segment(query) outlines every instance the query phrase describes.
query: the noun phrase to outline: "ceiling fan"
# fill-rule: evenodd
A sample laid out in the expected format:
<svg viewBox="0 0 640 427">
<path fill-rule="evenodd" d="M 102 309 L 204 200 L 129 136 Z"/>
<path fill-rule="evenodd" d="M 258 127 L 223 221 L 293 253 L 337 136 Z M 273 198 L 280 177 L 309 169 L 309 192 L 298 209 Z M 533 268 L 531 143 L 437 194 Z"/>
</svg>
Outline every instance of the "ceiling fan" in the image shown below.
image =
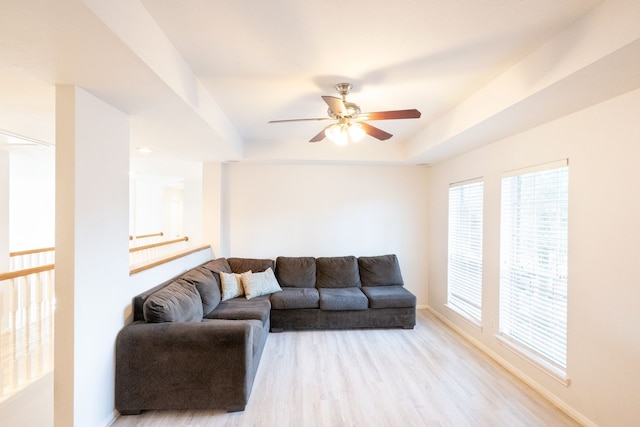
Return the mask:
<svg viewBox="0 0 640 427">
<path fill-rule="evenodd" d="M 328 106 L 328 118 L 309 118 L 278 120 L 268 121 L 272 123 L 334 120 L 338 121 L 327 126 L 308 142 L 316 142 L 322 141 L 326 137 L 339 145 L 344 145 L 351 141 L 357 141 L 367 134 L 379 140 L 386 140 L 394 136 L 383 130 L 366 123 L 366 121 L 421 118 L 421 113 L 416 109 L 399 110 L 363 113 L 357 104 L 345 100 L 352 87 L 350 83 L 340 83 L 335 86 L 342 98 L 331 96 L 321 96 Z"/>
</svg>

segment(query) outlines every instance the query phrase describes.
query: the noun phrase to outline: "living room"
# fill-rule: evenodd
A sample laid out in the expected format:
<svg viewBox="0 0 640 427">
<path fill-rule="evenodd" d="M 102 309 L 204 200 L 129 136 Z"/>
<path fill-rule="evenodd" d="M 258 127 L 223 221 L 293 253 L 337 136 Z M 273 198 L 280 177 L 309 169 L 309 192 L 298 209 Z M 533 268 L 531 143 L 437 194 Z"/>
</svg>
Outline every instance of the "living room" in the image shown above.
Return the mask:
<svg viewBox="0 0 640 427">
<path fill-rule="evenodd" d="M 317 149 L 320 162 L 285 140 L 266 156 L 257 140 L 245 145 L 241 155 L 202 162 L 202 242 L 211 244 L 212 249 L 130 277 L 127 244 L 119 238 L 129 232 L 129 171 L 131 146 L 137 147 L 141 123 L 131 118 L 117 96 L 82 89 L 82 79 L 54 79 L 56 153 L 58 157 L 56 227 L 56 251 L 62 262 L 56 266 L 57 309 L 61 314 L 56 320 L 56 381 L 55 425 L 108 425 L 115 417 L 113 400 L 114 338 L 130 316 L 131 296 L 210 258 L 220 256 L 272 257 L 283 254 L 316 256 L 398 254 L 407 288 L 417 296 L 419 309 L 427 309 L 583 425 L 632 426 L 640 416 L 636 404 L 640 381 L 640 341 L 634 327 L 640 320 L 634 303 L 640 296 L 637 280 L 640 231 L 634 222 L 640 212 L 640 202 L 637 198 L 640 100 L 638 7 L 633 1 L 609 1 L 600 3 L 461 102 L 455 109 L 429 120 L 430 125 L 413 136 L 406 144 L 383 148 L 358 145 L 338 148 L 326 142 Z M 501 183 L 505 173 L 564 160 L 569 169 L 567 382 L 562 383 L 503 345 L 498 338 L 500 265 Z M 479 178 L 484 184 L 484 205 L 482 319 L 479 328 L 447 308 L 448 192 L 451 184 Z M 215 130 L 223 135 L 229 130 L 220 123 Z M 438 141 L 448 142 L 448 152 Z"/>
</svg>

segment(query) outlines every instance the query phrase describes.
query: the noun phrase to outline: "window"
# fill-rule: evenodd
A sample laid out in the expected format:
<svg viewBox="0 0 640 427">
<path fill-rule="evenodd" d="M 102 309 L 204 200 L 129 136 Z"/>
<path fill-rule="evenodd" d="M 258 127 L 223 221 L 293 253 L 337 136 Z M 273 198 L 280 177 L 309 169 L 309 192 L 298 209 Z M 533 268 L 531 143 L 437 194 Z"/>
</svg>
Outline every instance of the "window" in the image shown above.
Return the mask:
<svg viewBox="0 0 640 427">
<path fill-rule="evenodd" d="M 506 343 L 510 345 L 557 376 L 564 377 L 566 370 L 567 308 L 568 174 L 568 167 L 566 160 L 558 164 L 550 165 L 502 178 L 501 235 L 500 307 L 500 335 Z"/>
<path fill-rule="evenodd" d="M 448 289 L 447 304 L 451 309 L 477 323 L 481 322 L 482 274 L 482 244 L 483 212 L 483 183 L 478 181 L 452 185 L 449 189 L 448 258 Z"/>
</svg>

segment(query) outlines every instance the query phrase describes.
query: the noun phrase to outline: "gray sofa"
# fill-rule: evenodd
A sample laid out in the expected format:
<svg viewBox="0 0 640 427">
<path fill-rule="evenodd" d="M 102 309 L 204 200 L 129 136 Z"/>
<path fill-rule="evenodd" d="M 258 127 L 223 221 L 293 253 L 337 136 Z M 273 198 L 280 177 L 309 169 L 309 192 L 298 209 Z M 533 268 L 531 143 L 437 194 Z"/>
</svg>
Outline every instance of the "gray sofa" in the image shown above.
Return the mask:
<svg viewBox="0 0 640 427">
<path fill-rule="evenodd" d="M 405 288 L 396 255 L 385 255 L 372 257 L 355 257 L 351 256 L 318 258 L 308 257 L 277 257 L 275 274 L 283 291 L 271 294 L 271 331 L 276 332 L 284 330 L 364 328 L 413 328 L 415 324 L 416 297 Z"/>
<path fill-rule="evenodd" d="M 133 321 L 121 330 L 116 341 L 115 405 L 122 415 L 139 414 L 142 410 L 165 409 L 225 409 L 229 411 L 242 411 L 247 403 L 269 331 L 304 329 L 393 327 L 414 328 L 416 297 L 404 288 L 396 255 L 385 255 L 376 257 L 338 257 L 324 258 L 302 257 L 278 257 L 275 263 L 272 259 L 221 258 L 204 263 L 133 298 Z M 225 279 L 250 271 L 257 277 L 275 271 L 276 289 L 268 287 L 257 293 L 253 289 L 250 299 L 240 296 L 223 300 L 226 292 Z"/>
</svg>

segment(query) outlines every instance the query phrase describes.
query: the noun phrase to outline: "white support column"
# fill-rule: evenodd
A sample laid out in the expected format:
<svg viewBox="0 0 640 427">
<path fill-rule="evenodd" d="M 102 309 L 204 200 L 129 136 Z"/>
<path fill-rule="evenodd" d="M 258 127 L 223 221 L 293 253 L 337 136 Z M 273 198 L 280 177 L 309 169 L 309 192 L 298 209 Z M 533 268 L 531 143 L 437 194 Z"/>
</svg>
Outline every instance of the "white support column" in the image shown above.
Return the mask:
<svg viewBox="0 0 640 427">
<path fill-rule="evenodd" d="M 9 271 L 10 262 L 9 258 L 10 248 L 10 224 L 9 220 L 10 216 L 9 203 L 10 179 L 9 163 L 10 153 L 7 151 L 0 150 L 0 272 L 5 272 Z M 3 295 L 3 291 L 0 287 L 0 333 L 9 326 L 10 310 L 10 299 L 8 295 Z"/>
<path fill-rule="evenodd" d="M 9 221 L 9 201 L 10 179 L 10 173 L 9 169 L 10 165 L 9 160 L 10 155 L 8 151 L 4 151 L 0 148 L 0 272 L 6 272 L 9 268 L 9 254 L 10 250 L 9 243 L 9 234 L 10 230 Z"/>
<path fill-rule="evenodd" d="M 130 301 L 128 253 L 128 217 L 129 120 L 128 116 L 78 87 L 56 86 L 56 303 L 55 324 L 54 420 L 55 427 L 72 427 L 108 425 L 114 417 L 114 345 L 116 334 L 124 323 L 125 308 Z"/>
<path fill-rule="evenodd" d="M 225 212 L 224 165 L 220 163 L 203 163 L 202 184 L 203 193 L 202 197 L 203 213 L 202 223 L 203 243 L 210 243 L 215 257 L 225 256 L 229 256 L 229 246 Z"/>
<path fill-rule="evenodd" d="M 184 182 L 183 199 L 183 230 L 185 235 L 189 237 L 190 243 L 194 245 L 198 245 L 203 243 L 202 229 L 203 225 L 203 204 L 202 195 L 203 197 L 202 174 L 198 178 L 189 176 L 185 178 Z"/>
</svg>

